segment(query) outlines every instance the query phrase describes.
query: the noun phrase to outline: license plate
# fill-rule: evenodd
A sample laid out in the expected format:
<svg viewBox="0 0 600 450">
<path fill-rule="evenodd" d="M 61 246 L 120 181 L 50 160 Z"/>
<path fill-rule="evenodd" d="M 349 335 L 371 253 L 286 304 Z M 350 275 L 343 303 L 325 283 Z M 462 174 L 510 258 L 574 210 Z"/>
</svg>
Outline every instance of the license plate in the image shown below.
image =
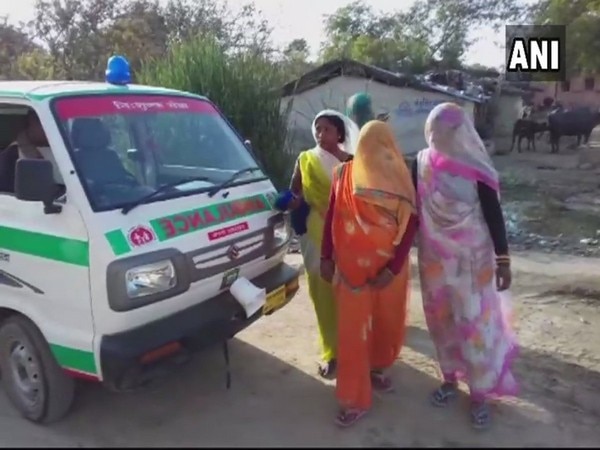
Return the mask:
<svg viewBox="0 0 600 450">
<path fill-rule="evenodd" d="M 267 294 L 266 302 L 263 308 L 263 314 L 266 315 L 270 314 L 279 308 L 285 303 L 286 299 L 286 287 L 287 286 L 283 285 L 278 288 L 274 290 Z"/>
<path fill-rule="evenodd" d="M 230 270 L 223 275 L 221 286 L 221 289 L 225 289 L 230 287 L 237 279 L 238 278 L 240 269 L 239 268 L 235 268 Z"/>
</svg>

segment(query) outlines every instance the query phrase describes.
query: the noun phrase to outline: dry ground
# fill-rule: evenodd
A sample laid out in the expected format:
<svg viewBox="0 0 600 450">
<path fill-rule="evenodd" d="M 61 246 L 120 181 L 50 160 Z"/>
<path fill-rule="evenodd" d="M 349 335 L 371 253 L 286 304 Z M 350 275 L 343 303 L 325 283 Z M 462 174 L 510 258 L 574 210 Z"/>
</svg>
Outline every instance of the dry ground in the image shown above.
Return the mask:
<svg viewBox="0 0 600 450">
<path fill-rule="evenodd" d="M 175 373 L 163 384 L 148 391 L 131 394 L 112 394 L 95 385 L 81 384 L 73 413 L 62 422 L 48 427 L 37 427 L 19 418 L 0 391 L 0 445 L 7 446 L 354 446 L 546 446 L 600 446 L 600 280 L 599 276 L 600 260 L 528 251 L 514 255 L 514 298 L 518 319 L 518 332 L 522 350 L 515 368 L 523 390 L 519 397 L 497 404 L 495 427 L 485 433 L 470 430 L 466 414 L 466 398 L 445 412 L 430 407 L 426 397 L 438 382 L 433 350 L 422 316 L 418 282 L 414 279 L 407 344 L 392 372 L 398 391 L 377 399 L 372 413 L 353 429 L 340 431 L 332 424 L 336 408 L 332 384 L 315 376 L 317 350 L 315 320 L 305 283 L 292 303 L 276 314 L 260 321 L 239 335 L 231 344 L 233 383 L 230 392 L 225 389 L 224 361 L 219 349 L 209 350 Z M 592 211 L 592 203 L 598 199 L 598 170 L 578 168 L 582 151 L 564 150 L 560 155 L 549 155 L 543 144 L 540 152 L 494 157 L 504 181 L 503 199 L 525 207 L 523 226 L 534 232 L 549 235 L 564 234 L 575 242 L 600 228 L 599 214 Z M 587 195 L 576 213 L 564 206 L 569 197 Z M 299 255 L 288 255 L 289 263 L 301 266 Z"/>
<path fill-rule="evenodd" d="M 321 381 L 315 374 L 317 347 L 314 315 L 304 284 L 293 302 L 275 315 L 266 318 L 239 335 L 231 344 L 233 379 L 232 389 L 226 392 L 223 358 L 218 348 L 198 356 L 165 383 L 149 391 L 132 394 L 111 394 L 98 386 L 81 384 L 74 412 L 61 423 L 48 427 L 33 426 L 19 417 L 0 393 L 0 444 L 7 446 L 401 446 L 600 446 L 600 430 L 597 425 L 600 415 L 600 316 L 598 304 L 597 260 L 534 254 L 515 255 L 515 303 L 519 318 L 519 333 L 522 349 L 516 368 L 522 387 L 521 397 L 498 404 L 495 427 L 487 432 L 472 432 L 467 421 L 465 399 L 444 412 L 428 406 L 427 395 L 437 382 L 433 350 L 422 316 L 418 284 L 414 281 L 407 344 L 393 370 L 397 391 L 376 400 L 372 413 L 353 429 L 337 430 L 332 421 L 336 407 L 331 383 Z M 301 265 L 300 257 L 290 254 L 289 263 Z"/>
</svg>

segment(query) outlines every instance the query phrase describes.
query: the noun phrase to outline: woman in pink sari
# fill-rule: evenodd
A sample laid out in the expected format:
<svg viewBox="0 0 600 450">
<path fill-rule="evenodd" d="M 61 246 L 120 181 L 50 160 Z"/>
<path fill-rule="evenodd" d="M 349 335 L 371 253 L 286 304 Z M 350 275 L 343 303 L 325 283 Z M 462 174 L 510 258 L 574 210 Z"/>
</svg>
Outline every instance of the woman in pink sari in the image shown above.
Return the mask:
<svg viewBox="0 0 600 450">
<path fill-rule="evenodd" d="M 510 328 L 506 300 L 500 293 L 510 287 L 511 279 L 510 262 L 503 216 L 499 201 L 499 177 L 487 152 L 470 119 L 457 104 L 443 103 L 432 110 L 426 122 L 425 135 L 429 147 L 419 153 L 413 167 L 413 178 L 417 188 L 419 211 L 419 233 L 418 246 L 419 268 L 425 317 L 437 354 L 444 382 L 431 396 L 432 404 L 443 407 L 456 395 L 458 381 L 465 381 L 469 387 L 471 400 L 471 420 L 474 427 L 483 428 L 490 424 L 490 412 L 487 400 L 493 397 L 516 394 L 517 384 L 511 372 L 511 363 L 517 352 L 516 339 Z"/>
</svg>

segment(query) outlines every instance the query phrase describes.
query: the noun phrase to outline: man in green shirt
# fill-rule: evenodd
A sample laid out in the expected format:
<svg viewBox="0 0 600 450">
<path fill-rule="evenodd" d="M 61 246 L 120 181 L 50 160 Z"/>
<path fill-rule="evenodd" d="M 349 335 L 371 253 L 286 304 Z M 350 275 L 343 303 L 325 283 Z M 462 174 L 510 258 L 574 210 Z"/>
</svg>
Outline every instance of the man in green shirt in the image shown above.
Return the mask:
<svg viewBox="0 0 600 450">
<path fill-rule="evenodd" d="M 381 114 L 376 117 L 373 111 L 371 98 L 369 94 L 362 92 L 354 95 L 348 100 L 346 114 L 349 117 L 361 128 L 369 121 L 377 119 L 378 120 L 387 121 L 389 117 L 389 114 Z"/>
</svg>

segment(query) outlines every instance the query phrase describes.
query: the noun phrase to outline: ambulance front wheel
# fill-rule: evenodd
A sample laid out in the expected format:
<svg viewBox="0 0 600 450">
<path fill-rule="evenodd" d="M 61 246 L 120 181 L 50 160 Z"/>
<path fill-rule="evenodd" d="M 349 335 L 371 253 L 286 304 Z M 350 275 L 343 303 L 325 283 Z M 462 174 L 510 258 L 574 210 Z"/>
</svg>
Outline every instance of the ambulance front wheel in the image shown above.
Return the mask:
<svg viewBox="0 0 600 450">
<path fill-rule="evenodd" d="M 49 345 L 38 328 L 29 320 L 22 316 L 16 315 L 8 318 L 0 326 L 0 372 L 2 384 L 7 396 L 24 417 L 36 423 L 50 423 L 60 420 L 69 412 L 74 399 L 75 383 L 58 364 L 51 352 Z"/>
</svg>

